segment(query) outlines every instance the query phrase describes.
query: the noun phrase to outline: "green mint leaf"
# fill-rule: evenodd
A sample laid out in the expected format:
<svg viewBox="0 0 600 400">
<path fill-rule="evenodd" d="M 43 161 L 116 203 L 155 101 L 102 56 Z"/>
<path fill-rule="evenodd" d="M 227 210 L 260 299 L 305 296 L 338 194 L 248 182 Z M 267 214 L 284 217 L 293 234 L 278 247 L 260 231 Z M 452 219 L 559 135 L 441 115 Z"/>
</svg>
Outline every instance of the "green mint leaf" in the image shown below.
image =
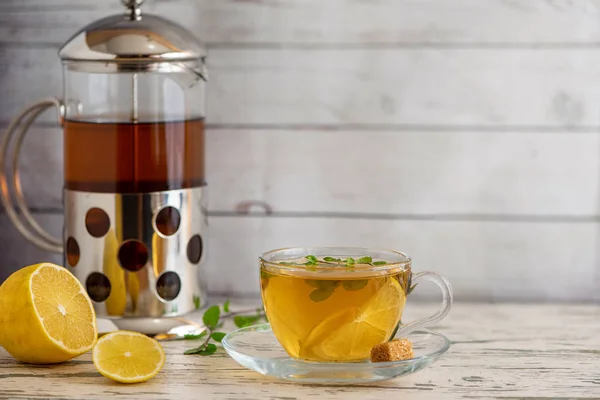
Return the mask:
<svg viewBox="0 0 600 400">
<path fill-rule="evenodd" d="M 325 289 L 321 288 L 315 290 L 310 293 L 309 297 L 315 302 L 319 302 L 323 301 L 327 299 L 332 295 L 334 290 L 332 289 Z"/>
<path fill-rule="evenodd" d="M 203 338 L 207 335 L 207 331 L 204 331 L 199 334 L 188 334 L 184 335 L 184 339 L 187 340 L 198 340 Z"/>
<path fill-rule="evenodd" d="M 203 343 L 203 344 L 195 348 L 187 350 L 183 353 L 186 355 L 200 354 L 206 347 L 207 345 L 207 343 Z"/>
<path fill-rule="evenodd" d="M 357 291 L 362 289 L 368 284 L 368 280 L 346 280 L 342 282 L 343 287 L 347 290 L 350 291 Z"/>
<path fill-rule="evenodd" d="M 356 262 L 353 258 L 349 258 L 344 261 L 345 262 L 347 267 L 352 267 Z"/>
<path fill-rule="evenodd" d="M 262 316 L 257 314 L 256 316 L 247 316 L 246 319 L 248 325 L 252 325 L 258 322 Z"/>
<path fill-rule="evenodd" d="M 339 286 L 341 282 L 337 280 L 321 280 L 319 284 L 320 284 L 320 289 L 323 289 L 332 291 Z"/>
<path fill-rule="evenodd" d="M 216 341 L 220 343 L 222 340 L 226 335 L 225 333 L 221 332 L 214 332 L 211 334 L 211 338 Z"/>
<path fill-rule="evenodd" d="M 307 280 L 304 280 L 305 283 L 310 286 L 317 289 L 321 287 L 321 282 L 323 281 L 315 280 L 305 279 Z"/>
<path fill-rule="evenodd" d="M 398 330 L 400 326 L 401 322 L 399 322 L 394 330 L 391 335 L 388 341 L 390 341 L 394 340 L 395 337 Z"/>
<path fill-rule="evenodd" d="M 405 286 L 404 286 L 406 289 L 406 294 L 407 296 L 413 291 L 416 286 L 416 284 L 414 285 L 412 285 L 412 273 L 409 273 L 406 278 L 407 280 L 407 282 Z"/>
<path fill-rule="evenodd" d="M 206 310 L 203 316 L 203 321 L 207 328 L 211 329 L 212 330 L 216 328 L 219 322 L 220 316 L 220 310 L 219 306 L 214 305 L 216 306 L 212 306 Z"/>
<path fill-rule="evenodd" d="M 329 262 L 334 262 L 337 260 L 333 257 L 331 257 L 327 256 L 329 257 L 324 257 L 323 260 Z"/>
<path fill-rule="evenodd" d="M 193 301 L 195 309 L 199 309 L 201 306 L 200 297 L 195 295 L 193 297 Z"/>
<path fill-rule="evenodd" d="M 372 261 L 372 257 L 368 256 L 364 256 L 366 257 L 362 257 L 357 260 L 356 259 L 356 263 L 361 264 L 370 264 Z"/>
<path fill-rule="evenodd" d="M 217 349 L 217 346 L 214 344 L 210 343 L 208 344 L 207 344 L 205 348 L 198 353 L 196 354 L 199 354 L 203 356 L 207 356 L 211 355 L 215 353 Z"/>
<path fill-rule="evenodd" d="M 239 328 L 241 328 L 249 326 L 255 324 L 261 317 L 261 315 L 253 316 L 243 316 L 239 315 L 241 316 L 235 316 L 234 319 L 234 324 Z"/>
<path fill-rule="evenodd" d="M 333 291 L 335 288 L 339 286 L 341 282 L 337 280 L 308 280 L 308 279 L 303 281 L 310 286 L 317 289 L 321 289 Z"/>
<path fill-rule="evenodd" d="M 230 312 L 230 300 L 226 300 L 223 305 L 223 308 L 224 312 Z"/>
<path fill-rule="evenodd" d="M 237 326 L 235 327 L 241 328 L 246 326 L 246 318 L 243 316 L 235 316 L 234 319 L 234 324 Z"/>
<path fill-rule="evenodd" d="M 373 262 L 373 264 L 374 265 L 378 266 L 387 264 L 387 262 L 385 261 L 377 261 Z"/>
<path fill-rule="evenodd" d="M 240 328 L 246 327 L 251 325 L 258 320 L 253 317 L 243 316 L 235 316 L 234 321 L 235 325 Z"/>
<path fill-rule="evenodd" d="M 408 290 L 406 294 L 408 295 L 412 293 L 412 292 L 418 284 L 414 284 L 416 285 L 411 286 Z"/>
<path fill-rule="evenodd" d="M 308 261 L 304 263 L 304 265 L 309 266 L 314 266 L 318 265 L 318 260 L 315 256 L 311 255 L 309 255 L 305 257 L 307 260 Z"/>
</svg>

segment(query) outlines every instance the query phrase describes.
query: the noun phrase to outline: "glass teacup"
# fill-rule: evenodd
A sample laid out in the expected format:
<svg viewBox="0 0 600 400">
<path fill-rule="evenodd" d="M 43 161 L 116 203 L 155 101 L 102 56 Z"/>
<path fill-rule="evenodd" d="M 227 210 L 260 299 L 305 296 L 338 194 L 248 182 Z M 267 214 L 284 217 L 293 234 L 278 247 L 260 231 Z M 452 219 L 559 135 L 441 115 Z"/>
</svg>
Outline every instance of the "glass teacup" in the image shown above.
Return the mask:
<svg viewBox="0 0 600 400">
<path fill-rule="evenodd" d="M 398 251 L 351 247 L 306 247 L 277 249 L 264 253 L 260 258 L 261 293 L 267 317 L 276 338 L 291 357 L 308 361 L 331 362 L 355 362 L 367 360 L 373 347 L 389 340 L 398 335 L 405 335 L 412 331 L 435 323 L 444 318 L 451 308 L 452 300 L 452 289 L 448 281 L 434 272 L 411 273 L 411 257 Z M 438 285 L 443 293 L 442 307 L 432 316 L 405 324 L 401 320 L 407 297 L 419 280 L 428 280 Z"/>
</svg>

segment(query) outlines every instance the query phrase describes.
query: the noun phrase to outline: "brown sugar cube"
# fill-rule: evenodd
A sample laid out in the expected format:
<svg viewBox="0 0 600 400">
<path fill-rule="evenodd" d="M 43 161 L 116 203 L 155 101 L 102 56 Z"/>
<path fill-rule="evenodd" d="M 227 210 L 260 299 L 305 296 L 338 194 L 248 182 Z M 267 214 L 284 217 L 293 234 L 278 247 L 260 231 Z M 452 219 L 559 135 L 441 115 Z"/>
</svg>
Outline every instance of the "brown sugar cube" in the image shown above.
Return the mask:
<svg viewBox="0 0 600 400">
<path fill-rule="evenodd" d="M 370 358 L 371 362 L 375 362 L 398 361 L 413 358 L 414 355 L 411 342 L 407 339 L 395 339 L 395 340 L 383 343 L 374 347 L 371 351 Z"/>
</svg>

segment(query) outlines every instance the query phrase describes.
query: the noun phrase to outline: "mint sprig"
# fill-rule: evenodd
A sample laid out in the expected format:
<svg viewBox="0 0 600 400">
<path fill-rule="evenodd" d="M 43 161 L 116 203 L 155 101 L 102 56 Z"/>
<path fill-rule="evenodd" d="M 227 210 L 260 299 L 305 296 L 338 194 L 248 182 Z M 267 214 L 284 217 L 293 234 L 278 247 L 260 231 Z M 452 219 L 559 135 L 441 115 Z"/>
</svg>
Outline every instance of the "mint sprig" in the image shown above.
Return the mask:
<svg viewBox="0 0 600 400">
<path fill-rule="evenodd" d="M 255 314 L 245 315 L 249 313 L 248 311 L 236 312 L 230 312 L 230 302 L 228 299 L 223 305 L 224 316 L 221 312 L 221 308 L 217 305 L 209 307 L 204 313 L 202 319 L 205 326 L 206 330 L 198 334 L 190 335 L 185 335 L 183 339 L 190 340 L 204 340 L 199 346 L 185 351 L 184 355 L 199 355 L 206 356 L 214 354 L 218 349 L 217 344 L 220 344 L 223 339 L 227 334 L 216 330 L 223 325 L 223 319 L 234 317 L 234 322 L 237 327 L 243 327 L 255 324 L 262 319 L 266 320 L 266 316 L 262 308 L 255 309 Z"/>
<path fill-rule="evenodd" d="M 320 259 L 313 255 L 308 255 L 304 257 L 306 261 L 301 263 L 283 261 L 279 262 L 280 265 L 289 266 L 307 266 L 309 270 L 315 270 L 316 266 L 321 265 L 326 266 L 330 265 L 334 267 L 346 267 L 347 270 L 353 271 L 356 265 L 382 266 L 388 264 L 386 261 L 381 260 L 373 261 L 372 256 L 362 256 L 357 258 L 349 257 L 344 259 L 331 256 L 326 256 Z M 334 292 L 337 287 L 341 284 L 346 291 L 357 291 L 363 289 L 367 284 L 369 280 L 314 280 L 308 279 L 304 282 L 315 289 L 309 295 L 314 302 L 321 302 L 328 299 Z M 407 293 L 408 295 L 414 288 L 409 286 Z"/>
<path fill-rule="evenodd" d="M 220 343 L 220 342 L 225 335 L 225 333 L 215 331 L 219 325 L 221 313 L 219 306 L 215 305 L 208 308 L 203 315 L 203 322 L 207 330 L 194 337 L 194 339 L 204 339 L 203 343 L 198 347 L 185 351 L 184 354 L 188 355 L 195 354 L 204 355 L 204 356 L 213 354 L 217 351 L 217 346 L 209 341 L 214 340 Z M 192 339 L 189 334 L 185 339 Z"/>
<path fill-rule="evenodd" d="M 308 279 L 304 282 L 315 289 L 308 296 L 315 302 L 322 302 L 332 296 L 335 290 L 340 284 L 348 291 L 359 291 L 367 285 L 368 280 L 346 280 L 342 281 L 336 280 L 312 280 Z M 351 270 L 358 264 L 365 264 L 373 266 L 387 265 L 387 261 L 373 261 L 372 256 L 363 256 L 355 259 L 351 257 L 343 259 L 330 256 L 326 256 L 320 259 L 313 255 L 308 255 L 304 257 L 307 261 L 303 263 L 280 262 L 280 264 L 288 266 L 296 266 L 303 265 L 307 266 L 311 269 L 320 264 L 322 265 L 343 266 Z"/>
<path fill-rule="evenodd" d="M 287 262 L 283 261 L 279 262 L 280 265 L 289 266 L 307 266 L 312 267 L 316 266 L 320 264 L 328 265 L 341 266 L 345 266 L 348 268 L 353 268 L 357 264 L 365 264 L 373 266 L 379 266 L 388 264 L 386 261 L 373 261 L 372 257 L 368 256 L 364 256 L 356 259 L 351 257 L 344 259 L 327 256 L 320 259 L 313 255 L 305 255 L 306 262 L 301 263 Z"/>
</svg>

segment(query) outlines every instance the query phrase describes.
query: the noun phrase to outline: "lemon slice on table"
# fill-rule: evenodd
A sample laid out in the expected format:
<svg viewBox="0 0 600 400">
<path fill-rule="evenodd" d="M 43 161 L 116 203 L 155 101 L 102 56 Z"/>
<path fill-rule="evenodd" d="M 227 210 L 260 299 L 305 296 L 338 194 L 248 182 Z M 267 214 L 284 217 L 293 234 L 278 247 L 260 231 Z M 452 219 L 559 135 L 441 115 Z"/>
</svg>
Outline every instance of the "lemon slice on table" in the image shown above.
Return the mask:
<svg viewBox="0 0 600 400">
<path fill-rule="evenodd" d="M 360 308 L 349 308 L 341 311 L 324 320 L 314 328 L 302 345 L 301 357 L 319 361 L 355 361 L 367 359 L 373 347 L 388 340 L 400 319 L 406 298 L 401 286 L 396 279 L 390 278 L 386 284 L 380 288 L 366 304 Z"/>
<path fill-rule="evenodd" d="M 157 375 L 165 363 L 165 354 L 161 345 L 155 340 L 140 333 L 128 331 L 115 331 L 100 338 L 93 350 L 92 357 L 95 367 L 103 376 L 122 383 L 134 383 L 147 381 Z"/>
<path fill-rule="evenodd" d="M 92 348 L 97 338 L 96 318 L 92 303 L 80 282 L 67 269 L 51 263 L 42 263 L 26 267 L 12 274 L 0 287 L 0 344 L 14 357 L 22 362 L 42 364 L 59 363 L 83 354 Z"/>
</svg>

